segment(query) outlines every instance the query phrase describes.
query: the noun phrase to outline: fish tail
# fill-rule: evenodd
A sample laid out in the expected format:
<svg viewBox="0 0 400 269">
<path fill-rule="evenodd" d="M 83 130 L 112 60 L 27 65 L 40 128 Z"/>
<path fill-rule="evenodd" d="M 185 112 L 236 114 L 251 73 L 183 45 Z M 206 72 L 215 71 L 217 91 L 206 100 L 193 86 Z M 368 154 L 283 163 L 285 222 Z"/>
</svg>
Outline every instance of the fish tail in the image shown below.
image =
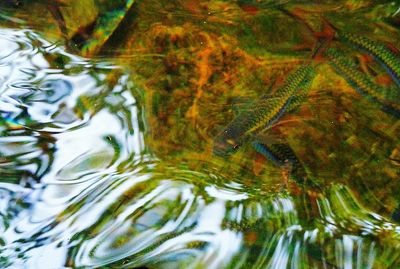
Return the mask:
<svg viewBox="0 0 400 269">
<path fill-rule="evenodd" d="M 263 156 L 270 161 L 275 165 L 280 167 L 284 164 L 280 158 L 274 155 L 272 151 L 264 144 L 259 142 L 254 141 L 253 143 L 252 141 L 252 145 L 256 152 L 260 153 Z"/>
<path fill-rule="evenodd" d="M 292 178 L 296 183 L 300 184 L 304 184 L 307 177 L 307 174 L 303 166 L 300 162 L 298 158 L 295 153 L 289 145 L 285 144 L 275 144 L 267 145 L 257 141 L 253 141 L 252 145 L 255 150 L 269 160 L 275 165 L 279 167 L 283 167 L 287 163 L 291 165 L 290 174 Z"/>
</svg>

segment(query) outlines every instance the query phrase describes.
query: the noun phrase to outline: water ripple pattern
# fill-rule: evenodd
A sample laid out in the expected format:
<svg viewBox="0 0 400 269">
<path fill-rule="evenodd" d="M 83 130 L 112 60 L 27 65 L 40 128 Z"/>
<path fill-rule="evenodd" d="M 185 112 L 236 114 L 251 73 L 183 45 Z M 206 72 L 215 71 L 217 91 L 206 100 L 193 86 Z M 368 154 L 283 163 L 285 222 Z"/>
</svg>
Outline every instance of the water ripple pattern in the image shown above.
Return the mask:
<svg viewBox="0 0 400 269">
<path fill-rule="evenodd" d="M 90 62 L 67 53 L 55 45 L 41 39 L 31 31 L 0 30 L 0 39 L 2 50 L 0 54 L 0 92 L 1 138 L 0 136 L 1 162 L 0 170 L 4 176 L 3 180 L 11 182 L 49 180 L 66 181 L 99 172 L 100 168 L 118 166 L 120 161 L 140 151 L 140 134 L 137 126 L 133 125 L 136 115 L 135 100 L 127 89 L 129 87 L 128 79 L 123 70 L 110 64 Z M 130 146 L 121 147 L 126 144 Z"/>
</svg>

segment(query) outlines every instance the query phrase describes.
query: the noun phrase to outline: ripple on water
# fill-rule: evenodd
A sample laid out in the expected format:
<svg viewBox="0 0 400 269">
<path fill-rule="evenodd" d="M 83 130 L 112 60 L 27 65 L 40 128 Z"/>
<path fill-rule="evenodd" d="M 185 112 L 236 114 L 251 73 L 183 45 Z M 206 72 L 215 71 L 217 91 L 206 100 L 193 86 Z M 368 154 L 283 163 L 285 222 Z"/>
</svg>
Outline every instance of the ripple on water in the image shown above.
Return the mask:
<svg viewBox="0 0 400 269">
<path fill-rule="evenodd" d="M 140 133 L 137 125 L 133 126 L 137 111 L 135 100 L 131 94 L 128 79 L 123 70 L 109 64 L 91 62 L 67 53 L 60 48 L 42 39 L 32 32 L 1 29 L 0 40 L 2 47 L 0 54 L 0 105 L 1 127 L 0 150 L 3 155 L 0 170 L 9 182 L 49 180 L 63 180 L 80 178 L 84 174 L 89 174 L 112 166 L 116 167 L 120 162 L 140 151 Z"/>
<path fill-rule="evenodd" d="M 204 181 L 208 175 L 199 171 L 194 175 L 171 165 L 166 172 L 166 166 L 158 161 L 136 163 L 131 172 L 117 173 L 95 178 L 89 184 L 80 186 L 81 192 L 72 197 L 66 184 L 47 184 L 40 190 L 36 190 L 39 199 L 33 203 L 28 213 L 18 215 L 7 230 L 6 239 L 15 242 L 8 245 L 8 252 L 18 253 L 30 262 L 39 263 L 44 259 L 36 253 L 43 249 L 61 265 L 72 267 L 96 267 L 105 266 L 129 268 L 145 265 L 151 267 L 170 267 L 205 266 L 213 268 L 236 266 L 244 268 L 255 265 L 265 268 L 298 268 L 299 264 L 306 268 L 372 268 L 376 264 L 388 269 L 398 265 L 396 256 L 386 262 L 386 255 L 398 253 L 400 228 L 392 223 L 360 206 L 347 188 L 341 185 L 333 186 L 332 190 L 308 205 L 303 203 L 307 196 L 293 197 L 284 192 L 280 192 L 257 196 L 248 194 L 244 189 L 228 189 L 224 186 L 210 184 Z M 69 198 L 60 203 L 56 201 L 64 196 Z M 179 180 L 170 177 L 176 175 Z"/>
</svg>

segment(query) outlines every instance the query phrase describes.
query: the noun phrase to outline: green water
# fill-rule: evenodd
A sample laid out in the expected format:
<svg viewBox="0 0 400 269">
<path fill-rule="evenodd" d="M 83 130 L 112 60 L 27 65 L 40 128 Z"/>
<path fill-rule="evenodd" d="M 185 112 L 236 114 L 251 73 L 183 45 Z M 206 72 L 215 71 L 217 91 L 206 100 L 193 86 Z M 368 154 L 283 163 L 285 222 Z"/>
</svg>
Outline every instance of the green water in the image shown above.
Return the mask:
<svg viewBox="0 0 400 269">
<path fill-rule="evenodd" d="M 51 1 L 5 0 L 0 6 L 0 268 L 400 268 L 400 52 L 400 4 L 395 1 L 206 1 L 202 0 L 152 1 L 113 1 L 91 0 Z M 308 66 L 310 73 L 299 75 L 302 66 Z"/>
</svg>

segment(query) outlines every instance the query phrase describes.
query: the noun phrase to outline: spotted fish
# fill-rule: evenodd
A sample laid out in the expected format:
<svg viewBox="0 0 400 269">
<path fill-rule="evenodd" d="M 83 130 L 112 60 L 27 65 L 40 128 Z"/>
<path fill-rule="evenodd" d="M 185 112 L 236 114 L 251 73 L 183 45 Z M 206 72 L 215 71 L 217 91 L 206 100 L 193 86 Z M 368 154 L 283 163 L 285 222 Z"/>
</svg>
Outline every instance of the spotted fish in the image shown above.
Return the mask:
<svg viewBox="0 0 400 269">
<path fill-rule="evenodd" d="M 313 67 L 310 65 L 303 65 L 288 76 L 283 85 L 272 94 L 268 96 L 263 97 L 251 104 L 250 109 L 242 112 L 230 122 L 224 131 L 218 135 L 214 141 L 214 154 L 219 155 L 225 155 L 231 153 L 250 138 L 253 135 L 257 133 L 261 130 L 270 126 L 280 119 L 287 110 L 293 108 L 293 104 L 298 103 L 301 98 L 295 94 L 310 86 L 310 83 L 315 75 Z"/>
<path fill-rule="evenodd" d="M 338 51 L 331 48 L 326 50 L 325 54 L 329 60 L 329 62 L 340 75 L 344 77 L 349 84 L 353 87 L 362 95 L 366 97 L 370 101 L 379 105 L 381 109 L 388 113 L 400 118 L 400 103 L 395 100 L 395 95 L 400 91 L 396 88 L 384 87 L 377 85 L 365 74 L 357 70 L 357 66 L 350 60 L 346 58 Z"/>
</svg>

